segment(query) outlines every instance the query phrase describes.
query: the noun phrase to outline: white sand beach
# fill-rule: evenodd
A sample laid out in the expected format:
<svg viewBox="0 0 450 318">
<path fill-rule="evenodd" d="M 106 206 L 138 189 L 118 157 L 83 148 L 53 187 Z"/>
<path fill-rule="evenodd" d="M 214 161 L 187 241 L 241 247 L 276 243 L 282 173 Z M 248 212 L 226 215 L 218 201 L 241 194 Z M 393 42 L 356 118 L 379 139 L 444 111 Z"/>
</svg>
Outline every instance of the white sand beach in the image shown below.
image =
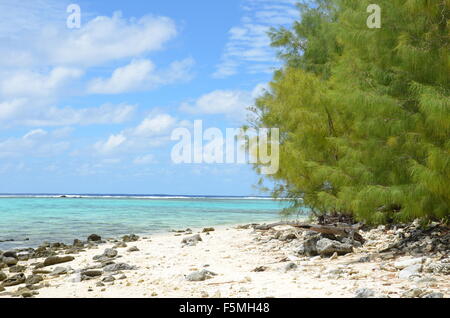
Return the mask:
<svg viewBox="0 0 450 318">
<path fill-rule="evenodd" d="M 344 256 L 328 258 L 300 256 L 294 253 L 299 244 L 299 239 L 285 241 L 273 238 L 274 233 L 293 233 L 291 228 L 283 226 L 269 231 L 255 231 L 251 229 L 238 229 L 234 227 L 220 227 L 209 233 L 200 233 L 202 240 L 193 246 L 182 245 L 182 239 L 191 235 L 176 233 L 160 234 L 141 238 L 135 242 L 128 242 L 125 247 L 115 249 L 119 254 L 112 259 L 116 264 L 123 263 L 137 267 L 137 269 L 106 273 L 92 257 L 102 254 L 106 248 L 114 248 L 114 242 L 105 243 L 73 255 L 75 259 L 69 262 L 41 268 L 41 275 L 44 279 L 33 297 L 62 298 L 157 297 L 222 297 L 255 298 L 277 297 L 321 298 L 328 297 L 353 297 L 357 294 L 370 297 L 418 297 L 420 293 L 448 297 L 450 293 L 450 281 L 445 273 L 421 273 L 416 277 L 407 279 L 399 278 L 400 269 L 394 262 L 414 257 L 406 256 L 396 259 L 391 254 L 379 255 L 375 252 L 393 238 L 376 230 L 362 233 L 369 241 L 363 246 Z M 201 270 L 205 270 L 218 274 L 203 281 L 188 281 L 185 276 Z M 32 259 L 18 264 L 26 266 L 25 276 L 32 276 L 33 264 L 44 259 Z M 80 281 L 80 271 L 90 268 L 99 273 L 90 273 L 96 277 Z M 18 286 L 6 287 L 0 297 L 11 297 L 9 293 L 17 290 Z M 56 268 L 61 271 L 65 266 L 67 273 L 55 276 L 48 274 Z M 436 257 L 422 259 L 424 266 L 437 261 Z M 101 282 L 108 276 L 111 282 Z M 132 247 L 136 247 L 134 252 L 128 250 Z M 297 235 L 301 238 L 302 233 L 297 231 Z"/>
</svg>

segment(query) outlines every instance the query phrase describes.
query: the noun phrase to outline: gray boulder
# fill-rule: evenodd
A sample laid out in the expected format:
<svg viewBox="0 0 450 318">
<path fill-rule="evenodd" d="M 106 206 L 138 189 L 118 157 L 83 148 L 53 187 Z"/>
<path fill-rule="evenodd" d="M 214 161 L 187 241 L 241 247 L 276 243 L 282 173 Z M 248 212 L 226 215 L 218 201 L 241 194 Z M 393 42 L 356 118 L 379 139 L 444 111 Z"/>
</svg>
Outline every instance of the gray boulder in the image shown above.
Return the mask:
<svg viewBox="0 0 450 318">
<path fill-rule="evenodd" d="M 217 274 L 207 270 L 203 270 L 201 271 L 197 271 L 190 274 L 186 276 L 186 280 L 193 282 L 202 281 L 213 278 L 215 276 L 217 276 Z"/>
<path fill-rule="evenodd" d="M 44 267 L 58 264 L 73 261 L 75 258 L 72 256 L 51 256 L 47 258 L 44 261 L 43 265 Z"/>
<path fill-rule="evenodd" d="M 353 251 L 353 246 L 349 244 L 342 243 L 338 241 L 331 240 L 326 238 L 323 238 L 318 241 L 317 242 L 316 246 L 318 254 L 322 256 L 332 256 L 335 252 L 339 255 L 343 255 L 354 252 Z"/>
<path fill-rule="evenodd" d="M 355 298 L 374 298 L 375 296 L 375 292 L 373 290 L 366 288 L 360 288 L 362 289 L 358 289 L 355 294 Z"/>
<path fill-rule="evenodd" d="M 19 274 L 17 274 L 3 281 L 1 286 L 6 287 L 14 286 L 25 283 L 26 279 L 26 278 L 25 274 L 21 273 Z"/>
<path fill-rule="evenodd" d="M 407 267 L 400 271 L 398 277 L 401 279 L 408 279 L 415 276 L 420 276 L 420 272 L 422 272 L 422 264 L 416 264 Z"/>
<path fill-rule="evenodd" d="M 113 272 L 125 270 L 133 270 L 138 269 L 134 266 L 132 266 L 125 263 L 120 263 L 116 264 L 113 264 L 105 266 L 103 269 L 106 272 Z"/>
<path fill-rule="evenodd" d="M 198 234 L 195 235 L 183 238 L 182 243 L 183 244 L 191 246 L 195 246 L 198 242 L 202 241 L 202 239 L 200 235 Z"/>
</svg>

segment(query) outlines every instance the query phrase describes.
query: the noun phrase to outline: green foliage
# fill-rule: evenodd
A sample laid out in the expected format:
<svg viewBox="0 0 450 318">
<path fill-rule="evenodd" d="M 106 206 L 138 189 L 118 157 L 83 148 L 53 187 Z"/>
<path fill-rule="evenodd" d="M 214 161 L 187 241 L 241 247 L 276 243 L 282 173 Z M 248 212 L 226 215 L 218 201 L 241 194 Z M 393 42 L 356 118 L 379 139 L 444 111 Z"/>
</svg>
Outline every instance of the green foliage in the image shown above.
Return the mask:
<svg viewBox="0 0 450 318">
<path fill-rule="evenodd" d="M 367 8 L 373 1 L 365 0 L 321 0 L 312 5 L 299 4 L 301 19 L 290 29 L 273 29 L 270 33 L 273 45 L 286 65 L 275 73 L 268 92 L 256 101 L 257 127 L 279 127 L 282 138 L 280 148 L 280 170 L 270 178 L 278 182 L 273 192 L 274 196 L 291 198 L 293 205 L 291 211 L 304 205 L 319 213 L 347 213 L 370 223 L 381 223 L 393 221 L 408 221 L 418 218 L 434 220 L 450 218 L 450 80 L 449 36 L 450 0 L 380 0 L 382 26 L 378 29 L 368 29 L 366 22 L 368 17 Z"/>
</svg>

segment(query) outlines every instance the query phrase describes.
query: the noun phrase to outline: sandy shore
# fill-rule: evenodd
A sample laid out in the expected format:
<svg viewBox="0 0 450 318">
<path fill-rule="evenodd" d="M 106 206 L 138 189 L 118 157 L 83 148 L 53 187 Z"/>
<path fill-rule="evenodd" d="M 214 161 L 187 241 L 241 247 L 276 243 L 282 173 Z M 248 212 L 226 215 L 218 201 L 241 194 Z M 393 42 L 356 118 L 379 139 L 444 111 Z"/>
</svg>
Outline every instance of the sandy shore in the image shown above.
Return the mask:
<svg viewBox="0 0 450 318">
<path fill-rule="evenodd" d="M 378 241 L 373 237 L 364 247 L 358 248 L 352 253 L 331 259 L 327 258 L 301 256 L 295 253 L 295 249 L 299 244 L 298 240 L 282 241 L 271 238 L 274 231 L 293 231 L 285 227 L 263 232 L 233 227 L 216 227 L 214 232 L 200 233 L 202 241 L 193 246 L 183 245 L 180 241 L 189 235 L 177 233 L 160 234 L 141 238 L 135 242 L 128 242 L 126 247 L 116 248 L 118 255 L 113 259 L 115 263 L 125 263 L 138 269 L 110 273 L 102 272 L 100 276 L 87 280 L 80 281 L 80 271 L 93 267 L 102 270 L 92 258 L 96 255 L 102 254 L 106 248 L 112 248 L 117 242 L 108 242 L 72 255 L 76 258 L 69 262 L 46 267 L 42 270 L 51 271 L 58 267 L 67 267 L 68 273 L 57 276 L 53 276 L 47 273 L 41 274 L 44 279 L 35 297 L 56 298 L 67 297 L 88 298 L 116 297 L 123 298 L 140 297 L 254 297 L 258 298 L 271 297 L 321 298 L 328 297 L 354 297 L 358 290 L 366 289 L 378 297 L 404 297 L 409 293 L 432 293 L 441 293 L 447 298 L 450 294 L 450 280 L 446 274 L 422 273 L 415 279 L 401 279 L 393 263 L 413 256 L 379 258 L 373 257 L 370 261 L 360 262 L 361 258 L 370 256 L 383 243 L 383 237 L 378 234 Z M 204 281 L 188 281 L 185 276 L 204 269 L 218 274 Z M 18 263 L 26 266 L 25 276 L 32 276 L 33 264 L 45 259 L 32 259 Z M 7 292 L 14 292 L 19 286 L 6 287 L 0 297 L 10 297 Z M 114 282 L 101 282 L 108 276 L 114 276 Z M 367 232 L 364 236 L 376 236 L 374 232 Z M 136 251 L 128 251 L 131 247 L 137 247 Z M 193 235 L 202 231 L 194 231 Z M 6 267 L 3 272 L 8 273 Z"/>
</svg>

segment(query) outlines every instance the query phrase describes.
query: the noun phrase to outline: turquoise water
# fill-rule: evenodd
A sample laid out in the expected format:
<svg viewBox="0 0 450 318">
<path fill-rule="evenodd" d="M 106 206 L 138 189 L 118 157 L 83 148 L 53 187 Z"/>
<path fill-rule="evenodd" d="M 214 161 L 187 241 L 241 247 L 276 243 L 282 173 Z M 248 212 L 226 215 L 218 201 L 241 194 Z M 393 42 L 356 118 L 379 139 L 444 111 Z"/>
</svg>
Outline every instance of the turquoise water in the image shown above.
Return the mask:
<svg viewBox="0 0 450 318">
<path fill-rule="evenodd" d="M 14 242 L 0 242 L 0 249 L 5 250 L 10 248 L 27 247 L 35 247 L 44 241 L 72 243 L 75 238 L 85 239 L 88 235 L 95 233 L 105 237 L 115 237 L 126 234 L 149 234 L 176 229 L 255 222 L 271 221 L 280 219 L 279 211 L 286 206 L 288 202 L 257 198 L 170 198 L 110 197 L 61 198 L 57 197 L 0 197 L 0 241 L 14 238 Z"/>
</svg>

